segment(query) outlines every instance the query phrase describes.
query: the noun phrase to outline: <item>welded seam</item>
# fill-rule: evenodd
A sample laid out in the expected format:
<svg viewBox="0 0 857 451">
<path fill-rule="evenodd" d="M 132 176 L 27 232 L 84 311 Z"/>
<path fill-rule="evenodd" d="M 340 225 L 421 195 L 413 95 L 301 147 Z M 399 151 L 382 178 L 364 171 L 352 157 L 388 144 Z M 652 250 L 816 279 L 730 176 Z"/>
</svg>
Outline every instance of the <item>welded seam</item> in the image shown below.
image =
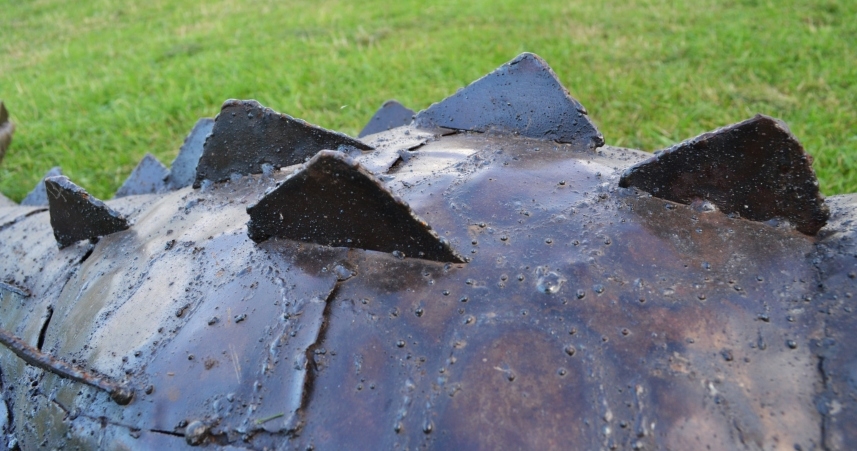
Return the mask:
<svg viewBox="0 0 857 451">
<path fill-rule="evenodd" d="M 325 305 L 322 314 L 322 321 L 313 343 L 308 346 L 305 352 L 306 366 L 306 372 L 299 406 L 296 412 L 299 421 L 297 425 L 294 429 L 287 432 L 288 438 L 296 438 L 305 423 L 306 410 L 314 388 L 315 380 L 319 372 L 319 368 L 314 359 L 315 352 L 325 340 L 330 321 L 329 319 L 333 301 L 336 297 L 342 284 L 351 279 L 337 280 L 324 300 Z M 349 263 L 351 252 L 349 250 L 349 257 L 346 257 L 345 263 Z"/>
<path fill-rule="evenodd" d="M 816 287 L 818 288 L 822 298 L 826 297 L 827 291 L 826 285 L 823 283 L 825 279 L 824 274 L 820 266 L 824 256 L 822 245 L 817 242 L 815 246 L 817 258 L 812 258 L 812 264 L 815 274 Z M 830 379 L 825 369 L 825 353 L 824 344 L 822 344 L 822 349 L 815 354 L 818 359 L 817 369 L 821 378 L 821 391 L 817 393 L 815 401 L 818 402 L 818 397 L 822 397 L 826 394 L 832 392 L 830 385 Z M 827 442 L 827 431 L 830 418 L 829 412 L 827 408 L 824 409 L 817 409 L 821 417 L 819 427 L 821 449 L 828 450 L 831 448 Z M 829 313 L 823 309 L 816 309 L 824 311 L 821 315 L 821 326 L 824 339 L 829 338 L 828 321 Z"/>
<path fill-rule="evenodd" d="M 65 419 L 71 421 L 78 417 L 82 417 L 97 422 L 101 422 L 112 426 L 124 428 L 131 432 L 145 430 L 138 426 L 134 426 L 114 421 L 104 416 L 96 416 L 90 415 L 75 409 L 69 408 L 54 398 L 48 396 L 41 391 L 36 394 L 43 397 L 65 413 L 66 417 Z M 184 433 L 155 429 L 144 429 L 149 432 L 163 434 L 181 438 L 185 437 Z"/>
</svg>

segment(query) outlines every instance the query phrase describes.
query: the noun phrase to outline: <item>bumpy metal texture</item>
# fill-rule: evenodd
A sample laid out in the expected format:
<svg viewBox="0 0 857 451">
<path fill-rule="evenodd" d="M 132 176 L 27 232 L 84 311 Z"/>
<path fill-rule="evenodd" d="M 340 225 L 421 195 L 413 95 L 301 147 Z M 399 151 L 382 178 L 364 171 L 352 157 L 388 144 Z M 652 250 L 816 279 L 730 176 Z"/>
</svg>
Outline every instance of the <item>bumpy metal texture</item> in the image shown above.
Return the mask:
<svg viewBox="0 0 857 451">
<path fill-rule="evenodd" d="M 258 242 L 266 240 L 273 236 L 337 247 L 352 247 L 393 253 L 401 257 L 409 256 L 437 261 L 464 262 L 460 257 L 399 199 L 385 187 L 383 183 L 356 162 L 340 152 L 322 150 L 299 170 L 282 182 L 255 204 L 246 208 L 250 217 L 248 232 L 251 239 Z"/>
<path fill-rule="evenodd" d="M 620 187 L 634 186 L 665 199 L 686 204 L 697 202 L 710 202 L 725 213 L 737 215 L 756 221 L 765 221 L 777 218 L 792 221 L 801 232 L 813 235 L 826 223 L 829 213 L 820 194 L 810 158 L 783 122 L 758 114 L 753 118 L 700 136 L 663 151 L 646 161 L 627 169 L 620 180 Z"/>
<path fill-rule="evenodd" d="M 264 107 L 254 100 L 246 101 L 228 100 L 224 104 L 205 143 L 203 152 L 197 165 L 194 186 L 198 188 L 203 180 L 218 182 L 227 180 L 234 174 L 242 175 L 262 173 L 265 164 L 278 168 L 305 162 L 321 149 L 337 150 L 341 147 L 368 150 L 373 149 L 364 143 L 348 136 L 312 125 L 300 120 Z"/>
<path fill-rule="evenodd" d="M 522 136 L 522 130 L 458 132 L 412 124 L 371 135 L 371 153 L 354 148 L 316 154 L 309 162 L 192 188 L 106 201 L 134 225 L 130 229 L 58 248 L 48 214 L 42 207 L 0 207 L 0 327 L 42 352 L 135 391 L 125 407 L 112 401 L 108 392 L 29 366 L 6 349 L 0 349 L 6 442 L 28 450 L 45 444 L 64 449 L 179 449 L 187 447 L 274 449 L 850 449 L 857 438 L 857 348 L 854 292 L 857 287 L 857 196 L 834 196 L 825 200 L 831 218 L 814 235 L 803 232 L 791 217 L 780 221 L 730 214 L 715 201 L 678 204 L 645 185 L 619 186 L 629 167 L 644 168 L 651 155 L 635 150 Z M 374 248 L 361 239 L 372 231 L 380 241 L 410 240 L 408 233 L 384 225 L 378 198 L 406 207 L 406 218 L 421 218 L 462 260 L 434 261 L 397 248 Z M 693 140 L 714 142 L 732 135 L 737 125 Z M 318 243 L 313 234 L 342 233 L 336 247 Z M 790 167 L 809 167 L 801 150 L 783 160 Z M 299 234 L 280 234 L 282 223 L 311 224 Z M 810 170 L 793 180 L 799 188 L 815 181 Z M 272 229 L 258 230 L 254 215 L 263 212 Z M 674 155 L 697 155 L 698 147 L 678 146 Z M 748 132 L 737 144 L 761 139 Z M 723 165 L 737 157 L 722 151 Z M 781 178 L 754 181 L 759 187 Z"/>
<path fill-rule="evenodd" d="M 106 205 L 101 201 L 92 197 L 80 187 L 74 184 L 65 176 L 54 176 L 44 180 L 48 196 L 51 223 L 57 243 L 62 248 L 81 240 L 93 239 L 129 228 L 127 220 L 123 216 Z"/>
<path fill-rule="evenodd" d="M 377 111 L 361 131 L 358 136 L 360 138 L 410 124 L 413 121 L 414 111 L 404 106 L 396 100 L 389 100 L 383 104 L 381 108 Z"/>
<path fill-rule="evenodd" d="M 567 89 L 561 85 L 556 75 L 542 58 L 530 53 L 524 53 L 494 71 L 440 102 L 415 115 L 415 122 L 422 127 L 443 127 L 451 129 L 483 132 L 493 130 L 501 130 L 535 138 L 575 144 L 594 149 L 604 144 L 604 138 L 588 118 L 586 109 L 570 95 Z"/>
</svg>

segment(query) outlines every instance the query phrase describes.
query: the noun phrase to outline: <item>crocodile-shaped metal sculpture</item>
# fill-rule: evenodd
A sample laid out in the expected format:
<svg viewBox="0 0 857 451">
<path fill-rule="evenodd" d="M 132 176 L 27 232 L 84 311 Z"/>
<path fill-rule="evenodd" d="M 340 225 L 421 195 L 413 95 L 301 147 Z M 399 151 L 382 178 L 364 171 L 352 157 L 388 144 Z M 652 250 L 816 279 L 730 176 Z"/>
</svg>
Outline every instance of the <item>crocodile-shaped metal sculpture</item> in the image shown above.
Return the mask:
<svg viewBox="0 0 857 451">
<path fill-rule="evenodd" d="M 810 158 L 782 122 L 762 115 L 691 139 L 655 154 L 603 145 L 606 140 L 540 57 L 523 54 L 464 89 L 416 114 L 398 103 L 385 103 L 358 139 L 323 129 L 248 101 L 227 101 L 216 119 L 198 122 L 170 169 L 147 156 L 112 200 L 101 202 L 55 171 L 21 205 L 0 204 L 0 363 L 2 440 L 12 449 L 172 449 L 195 446 L 235 449 L 850 449 L 857 440 L 857 339 L 854 294 L 857 290 L 857 196 L 820 197 Z"/>
</svg>

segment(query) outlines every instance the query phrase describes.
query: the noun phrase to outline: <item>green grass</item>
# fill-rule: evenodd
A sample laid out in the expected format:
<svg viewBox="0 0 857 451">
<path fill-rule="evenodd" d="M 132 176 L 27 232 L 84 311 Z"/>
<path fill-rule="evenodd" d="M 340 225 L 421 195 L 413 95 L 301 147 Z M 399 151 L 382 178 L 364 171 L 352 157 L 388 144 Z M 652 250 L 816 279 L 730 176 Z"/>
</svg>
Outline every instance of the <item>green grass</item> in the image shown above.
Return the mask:
<svg viewBox="0 0 857 451">
<path fill-rule="evenodd" d="M 857 3 L 851 0 L 699 1 L 632 0 L 492 1 L 282 1 L 178 0 L 61 2 L 57 0 L 0 0 L 0 94 L 18 127 L 11 149 L 0 167 L 0 191 L 19 201 L 51 166 L 60 165 L 70 178 L 100 198 L 108 198 L 147 151 L 168 164 L 197 118 L 215 115 L 226 98 L 253 98 L 274 109 L 332 129 L 355 135 L 381 102 L 392 97 L 419 111 L 526 50 L 545 57 L 571 93 L 586 106 L 609 144 L 653 150 L 760 112 L 784 119 L 813 156 L 824 194 L 857 192 Z"/>
</svg>

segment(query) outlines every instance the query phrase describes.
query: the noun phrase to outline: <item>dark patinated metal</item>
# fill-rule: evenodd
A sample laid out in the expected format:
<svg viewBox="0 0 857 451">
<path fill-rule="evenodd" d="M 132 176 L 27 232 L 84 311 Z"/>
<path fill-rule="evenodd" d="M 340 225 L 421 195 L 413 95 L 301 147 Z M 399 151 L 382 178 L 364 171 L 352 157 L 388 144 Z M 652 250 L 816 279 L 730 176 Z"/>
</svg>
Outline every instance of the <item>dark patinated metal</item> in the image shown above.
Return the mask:
<svg viewBox="0 0 857 451">
<path fill-rule="evenodd" d="M 407 125 L 411 123 L 414 115 L 414 111 L 404 106 L 396 100 L 388 100 L 382 106 L 373 116 L 359 134 L 359 138 L 369 135 L 386 131 L 395 128 Z"/>
<path fill-rule="evenodd" d="M 4 103 L 0 100 L 0 161 L 1 163 L 11 143 L 15 128 L 14 123 L 9 121 L 8 112 L 5 107 Z"/>
<path fill-rule="evenodd" d="M 585 108 L 569 94 L 568 90 L 561 85 L 556 75 L 542 58 L 530 53 L 524 53 L 494 71 L 440 102 L 418 113 L 414 122 L 421 127 L 442 127 L 451 129 L 483 132 L 491 130 L 514 132 L 523 136 L 575 144 L 594 149 L 604 144 L 604 138 L 587 116 Z"/>
<path fill-rule="evenodd" d="M 109 394 L 111 399 L 120 405 L 127 405 L 133 398 L 133 391 L 125 386 L 94 374 L 90 374 L 63 361 L 54 358 L 39 351 L 4 329 L 0 328 L 0 343 L 28 364 L 67 379 L 82 383 L 105 391 Z"/>
<path fill-rule="evenodd" d="M 657 197 L 685 204 L 701 201 L 708 201 L 725 213 L 737 215 L 755 221 L 778 219 L 790 221 L 803 233 L 814 235 L 826 223 L 829 213 L 820 195 L 816 178 L 811 166 L 811 159 L 783 122 L 770 117 L 758 115 L 751 119 L 701 135 L 658 153 L 650 159 L 627 169 L 618 183 L 623 187 L 637 187 Z"/>
<path fill-rule="evenodd" d="M 55 176 L 44 179 L 49 201 L 50 222 L 54 232 L 54 236 L 60 248 L 66 247 L 78 241 L 92 239 L 118 232 L 129 227 L 127 220 L 120 214 L 109 207 L 99 200 L 89 195 L 85 190 L 74 184 L 66 176 Z"/>
<path fill-rule="evenodd" d="M 29 193 L 25 197 L 21 202 L 20 205 L 25 206 L 48 206 L 49 203 L 44 181 L 46 178 L 63 175 L 60 167 L 54 167 L 49 170 Z"/>
<path fill-rule="evenodd" d="M 192 185 L 195 179 L 197 170 L 197 165 L 203 152 L 205 141 L 212 131 L 214 124 L 214 120 L 210 118 L 203 118 L 198 120 L 191 131 L 185 139 L 181 147 L 177 156 L 171 164 L 169 176 L 167 180 L 168 186 L 172 189 L 177 189 Z"/>
<path fill-rule="evenodd" d="M 389 252 L 402 257 L 407 256 L 439 261 L 464 262 L 424 221 L 419 218 L 379 180 L 342 152 L 320 151 L 312 160 L 281 183 L 257 203 L 246 208 L 251 219 L 248 223 L 248 235 L 257 243 L 273 236 L 337 247 L 347 247 Z"/>
<path fill-rule="evenodd" d="M 123 184 L 117 191 L 113 197 L 118 198 L 132 195 L 149 194 L 156 193 L 165 189 L 167 184 L 165 182 L 171 171 L 152 155 L 147 153 L 135 168 Z"/>
<path fill-rule="evenodd" d="M 223 104 L 220 114 L 216 117 L 213 129 L 206 141 L 203 152 L 198 164 L 194 186 L 198 188 L 204 179 L 218 182 L 228 180 L 232 174 L 244 175 L 262 173 L 265 164 L 278 168 L 305 162 L 317 152 L 324 149 L 336 150 L 342 147 L 371 150 L 370 146 L 345 135 L 318 127 L 263 106 L 253 100 L 242 101 L 228 100 Z"/>
<path fill-rule="evenodd" d="M 371 152 L 352 148 L 321 150 L 306 162 L 214 184 L 106 201 L 135 224 L 132 228 L 59 249 L 53 239 L 52 216 L 39 207 L 0 206 L 0 327 L 40 352 L 135 390 L 132 402 L 119 406 L 105 391 L 27 364 L 9 349 L 0 347 L 0 442 L 27 450 L 47 446 L 65 449 L 417 449 L 851 449 L 857 437 L 857 340 L 854 335 L 857 286 L 857 198 L 854 194 L 819 198 L 807 158 L 781 124 L 762 117 L 686 142 L 652 162 L 650 154 L 635 150 L 523 136 L 520 130 L 497 128 L 484 133 L 410 124 L 366 136 Z M 676 170 L 695 175 L 698 166 L 669 163 L 700 157 L 699 165 L 751 160 L 761 179 L 728 164 L 722 177 L 761 194 L 753 211 L 774 211 L 773 220 L 729 212 L 706 179 L 694 175 L 667 186 L 703 187 L 688 205 L 665 199 L 651 187 L 622 186 L 628 174 Z M 805 223 L 779 212 L 829 208 L 830 220 L 810 235 Z M 440 244 L 447 253 L 434 258 L 427 252 Z M 234 154 L 253 155 L 252 140 Z M 786 182 L 793 190 L 765 190 Z"/>
</svg>

